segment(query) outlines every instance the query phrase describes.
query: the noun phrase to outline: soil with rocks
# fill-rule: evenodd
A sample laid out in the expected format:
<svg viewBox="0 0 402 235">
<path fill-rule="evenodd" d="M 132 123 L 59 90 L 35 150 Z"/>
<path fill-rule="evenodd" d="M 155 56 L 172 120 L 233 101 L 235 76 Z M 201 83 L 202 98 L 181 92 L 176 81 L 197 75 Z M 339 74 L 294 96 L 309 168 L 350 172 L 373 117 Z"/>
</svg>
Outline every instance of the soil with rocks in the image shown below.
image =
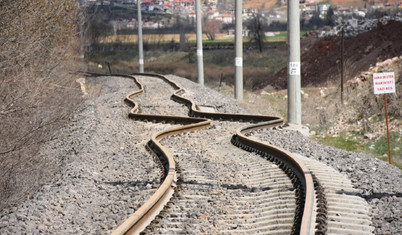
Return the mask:
<svg viewBox="0 0 402 235">
<path fill-rule="evenodd" d="M 56 136 L 42 147 L 41 154 L 54 160 L 59 166 L 60 171 L 56 173 L 51 181 L 18 206 L 3 210 L 0 217 L 0 234 L 33 233 L 108 234 L 140 206 L 156 189 L 160 183 L 161 170 L 158 162 L 147 153 L 144 146 L 158 125 L 131 120 L 127 118 L 128 108 L 123 101 L 126 94 L 138 89 L 130 79 L 117 77 L 99 77 L 88 80 L 92 87 L 101 87 L 99 94 L 89 98 L 71 118 L 71 122 L 58 132 Z M 283 148 L 320 161 L 347 175 L 360 192 L 360 196 L 368 202 L 376 234 L 402 234 L 402 171 L 395 167 L 366 154 L 347 152 L 315 143 L 297 132 L 277 129 L 263 131 L 259 138 Z M 199 105 L 209 105 L 222 112 L 247 112 L 234 100 L 180 77 L 169 76 L 188 91 L 185 95 L 194 100 Z"/>
<path fill-rule="evenodd" d="M 391 58 L 400 56 L 402 51 L 402 22 L 391 20 L 386 24 L 378 23 L 376 27 L 371 31 L 360 34 L 355 37 L 345 37 L 344 42 L 344 59 L 345 81 L 354 77 L 362 72 L 367 70 L 378 62 Z M 302 38 L 301 43 L 302 51 L 301 62 L 301 82 L 302 86 L 320 86 L 337 83 L 340 79 L 341 75 L 341 36 L 330 36 L 320 40 L 317 39 L 317 35 L 309 34 L 309 36 Z M 272 86 L 279 89 L 285 89 L 287 86 L 287 67 L 272 75 L 268 75 L 267 80 L 260 84 L 255 86 L 254 89 L 262 89 L 268 85 Z M 279 49 L 284 50 L 287 48 L 280 48 Z"/>
</svg>

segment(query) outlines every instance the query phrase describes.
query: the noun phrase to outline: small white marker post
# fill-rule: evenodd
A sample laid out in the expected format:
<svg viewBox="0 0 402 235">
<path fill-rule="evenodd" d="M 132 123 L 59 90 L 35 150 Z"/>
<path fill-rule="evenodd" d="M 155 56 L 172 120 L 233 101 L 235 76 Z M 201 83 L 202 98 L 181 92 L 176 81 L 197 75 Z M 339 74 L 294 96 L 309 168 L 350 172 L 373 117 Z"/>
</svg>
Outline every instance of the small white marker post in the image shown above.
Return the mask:
<svg viewBox="0 0 402 235">
<path fill-rule="evenodd" d="M 390 141 L 389 133 L 388 118 L 387 105 L 387 101 L 386 94 L 389 93 L 395 93 L 395 77 L 394 72 L 386 72 L 384 73 L 374 73 L 373 76 L 373 80 L 374 94 L 383 94 L 384 100 L 385 114 L 387 133 L 388 154 L 389 164 L 393 164 L 391 162 Z"/>
</svg>

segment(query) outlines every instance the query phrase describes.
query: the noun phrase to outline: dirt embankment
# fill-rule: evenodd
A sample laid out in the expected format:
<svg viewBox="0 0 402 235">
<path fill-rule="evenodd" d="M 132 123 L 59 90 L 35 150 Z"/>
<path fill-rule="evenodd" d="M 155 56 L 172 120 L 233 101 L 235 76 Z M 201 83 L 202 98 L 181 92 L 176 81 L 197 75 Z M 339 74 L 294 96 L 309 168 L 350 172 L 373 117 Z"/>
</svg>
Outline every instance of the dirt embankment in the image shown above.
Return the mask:
<svg viewBox="0 0 402 235">
<path fill-rule="evenodd" d="M 357 36 L 344 39 L 344 57 L 345 81 L 351 79 L 363 71 L 367 71 L 370 67 L 378 62 L 401 55 L 402 51 L 402 22 L 394 21 L 390 21 L 385 25 L 380 23 L 372 31 L 361 34 Z M 340 80 L 341 62 L 341 36 L 334 36 L 319 40 L 314 39 L 312 35 L 302 39 L 302 48 L 306 48 L 303 53 L 301 59 L 302 66 L 301 67 L 302 86 L 320 86 L 333 84 Z M 287 68 L 284 68 L 275 75 L 268 77 L 266 81 L 253 88 L 257 89 L 261 89 L 268 85 L 281 89 L 287 88 Z M 310 48 L 311 41 L 316 41 Z"/>
</svg>

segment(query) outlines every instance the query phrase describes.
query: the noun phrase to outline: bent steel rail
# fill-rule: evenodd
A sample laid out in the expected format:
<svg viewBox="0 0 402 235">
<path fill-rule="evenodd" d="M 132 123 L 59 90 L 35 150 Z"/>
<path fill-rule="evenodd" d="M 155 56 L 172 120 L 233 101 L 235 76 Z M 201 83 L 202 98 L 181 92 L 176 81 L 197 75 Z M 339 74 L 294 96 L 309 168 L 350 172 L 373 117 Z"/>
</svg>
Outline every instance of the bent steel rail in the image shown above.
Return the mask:
<svg viewBox="0 0 402 235">
<path fill-rule="evenodd" d="M 312 234 L 312 230 L 314 229 L 315 218 L 313 218 L 315 203 L 315 193 L 312 172 L 295 156 L 289 152 L 281 148 L 249 138 L 246 134 L 256 129 L 268 128 L 276 125 L 278 123 L 270 122 L 269 122 L 259 124 L 241 128 L 236 131 L 236 134 L 231 141 L 236 145 L 245 146 L 246 150 L 258 153 L 272 161 L 282 161 L 285 165 L 278 164 L 290 177 L 289 167 L 293 173 L 294 172 L 302 185 L 304 189 L 304 195 L 298 195 L 299 199 L 304 198 L 302 210 L 296 211 L 295 222 L 300 224 L 300 227 L 293 227 L 293 234 Z"/>
<path fill-rule="evenodd" d="M 289 152 L 285 150 L 275 146 L 255 140 L 246 135 L 255 130 L 283 125 L 283 119 L 279 117 L 274 116 L 239 114 L 202 112 L 198 109 L 193 101 L 180 95 L 184 90 L 174 82 L 162 75 L 150 73 L 142 73 L 130 75 L 120 75 L 116 74 L 113 76 L 121 76 L 133 79 L 140 89 L 126 96 L 125 100 L 132 108 L 129 113 L 129 117 L 135 120 L 158 122 L 171 122 L 183 125 L 159 132 L 153 135 L 147 146 L 158 156 L 164 166 L 165 174 L 165 178 L 156 192 L 131 216 L 113 232 L 113 234 L 140 233 L 160 211 L 172 195 L 175 188 L 175 179 L 176 171 L 174 159 L 166 147 L 160 144 L 159 140 L 165 137 L 185 132 L 208 127 L 211 122 L 209 119 L 245 122 L 250 122 L 254 124 L 238 129 L 232 139 L 233 144 L 248 151 L 255 152 L 268 159 L 275 162 L 291 177 L 295 184 L 301 185 L 296 187 L 297 200 L 302 202 L 296 212 L 295 219 L 295 224 L 292 230 L 292 234 L 309 234 L 313 233 L 315 218 L 314 219 L 315 196 L 314 185 L 312 175 L 308 168 L 297 158 Z M 144 92 L 144 87 L 138 81 L 134 75 L 152 76 L 162 79 L 169 84 L 176 90 L 172 95 L 172 99 L 178 102 L 185 104 L 189 109 L 189 117 L 177 116 L 152 115 L 139 113 L 139 106 L 137 102 L 131 98 Z"/>
</svg>

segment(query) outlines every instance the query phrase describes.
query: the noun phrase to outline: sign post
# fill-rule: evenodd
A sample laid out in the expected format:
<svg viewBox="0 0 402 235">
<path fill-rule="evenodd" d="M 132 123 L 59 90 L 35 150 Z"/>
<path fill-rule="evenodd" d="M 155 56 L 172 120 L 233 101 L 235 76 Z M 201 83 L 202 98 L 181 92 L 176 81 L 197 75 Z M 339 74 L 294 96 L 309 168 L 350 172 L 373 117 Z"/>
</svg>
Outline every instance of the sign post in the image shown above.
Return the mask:
<svg viewBox="0 0 402 235">
<path fill-rule="evenodd" d="M 385 73 L 374 73 L 373 76 L 373 80 L 374 94 L 383 94 L 384 100 L 385 114 L 387 133 L 388 156 L 389 164 L 393 164 L 391 162 L 390 141 L 389 130 L 388 122 L 387 101 L 386 94 L 389 93 L 395 93 L 395 77 L 394 72 L 387 72 Z"/>
</svg>

